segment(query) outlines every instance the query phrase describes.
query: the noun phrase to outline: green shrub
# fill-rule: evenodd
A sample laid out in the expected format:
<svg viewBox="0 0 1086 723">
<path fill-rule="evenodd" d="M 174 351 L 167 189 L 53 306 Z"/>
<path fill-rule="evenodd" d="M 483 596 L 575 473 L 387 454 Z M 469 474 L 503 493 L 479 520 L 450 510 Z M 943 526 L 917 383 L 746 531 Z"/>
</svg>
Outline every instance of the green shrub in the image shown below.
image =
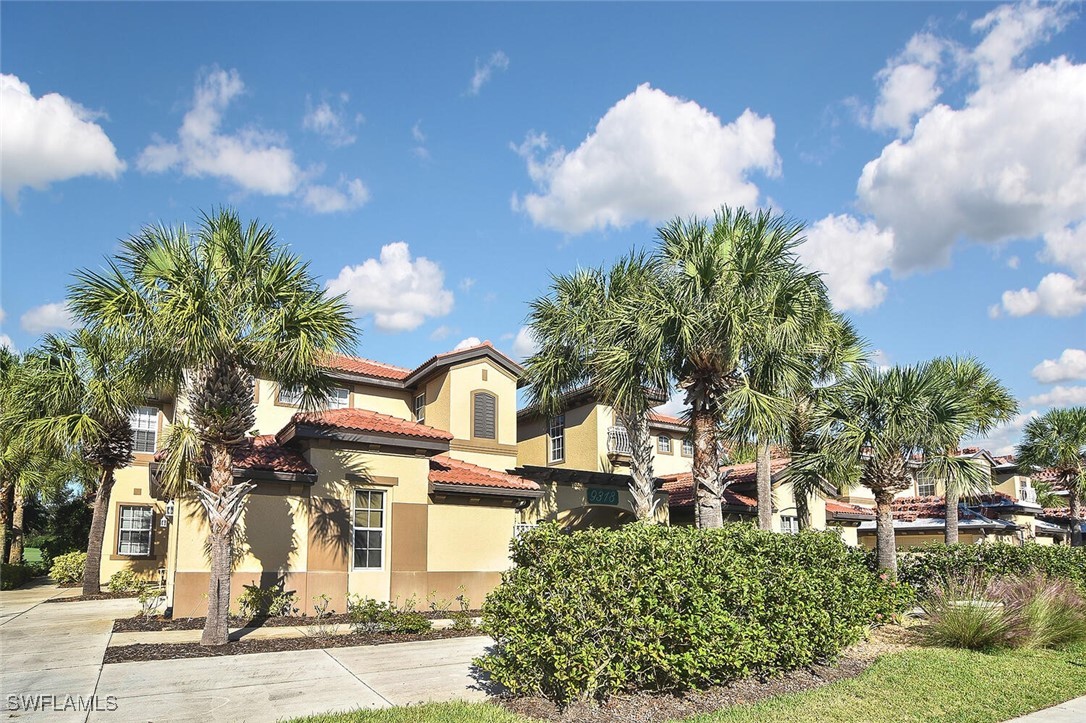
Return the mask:
<svg viewBox="0 0 1086 723">
<path fill-rule="evenodd" d="M 937 544 L 911 549 L 900 554 L 898 561 L 898 579 L 920 590 L 971 575 L 994 577 L 1021 575 L 1037 572 L 1047 577 L 1069 580 L 1086 593 L 1086 549 L 1066 546 L 1045 546 L 1032 543 L 1023 545 L 997 544 L 971 545 L 963 544 L 951 545 Z"/>
<path fill-rule="evenodd" d="M 138 594 L 150 581 L 129 570 L 120 570 L 112 574 L 107 584 L 109 592 L 115 594 Z"/>
<path fill-rule="evenodd" d="M 82 581 L 84 573 L 87 555 L 85 552 L 71 552 L 54 558 L 49 575 L 59 584 L 74 584 Z"/>
<path fill-rule="evenodd" d="M 34 565 L 12 565 L 5 563 L 0 563 L 0 589 L 7 590 L 18 588 L 33 578 L 41 574 Z"/>
<path fill-rule="evenodd" d="M 271 616 L 286 616 L 296 611 L 295 602 L 295 593 L 291 591 L 285 591 L 281 585 L 275 585 L 268 587 L 261 587 L 257 585 L 244 585 L 242 594 L 238 596 L 237 600 L 241 617 L 251 619 L 265 618 Z"/>
<path fill-rule="evenodd" d="M 429 631 L 432 627 L 431 621 L 423 614 L 415 610 L 418 601 L 413 597 L 408 599 L 401 607 L 359 595 L 348 596 L 347 607 L 351 625 L 356 633 L 371 633 L 380 632 L 418 634 Z"/>
<path fill-rule="evenodd" d="M 901 612 L 912 597 L 909 588 L 877 577 L 868 570 L 864 552 L 846 547 L 837 534 L 808 532 L 792 536 L 761 532 L 748 525 L 732 525 L 716 530 L 638 525 L 565 534 L 555 525 L 541 525 L 512 543 L 514 565 L 484 603 L 482 628 L 498 645 L 476 663 L 514 694 L 543 694 L 561 703 L 585 695 L 598 696 L 625 689 L 674 690 L 697 688 L 755 674 L 763 676 L 830 658 L 861 637 L 869 625 Z"/>
</svg>

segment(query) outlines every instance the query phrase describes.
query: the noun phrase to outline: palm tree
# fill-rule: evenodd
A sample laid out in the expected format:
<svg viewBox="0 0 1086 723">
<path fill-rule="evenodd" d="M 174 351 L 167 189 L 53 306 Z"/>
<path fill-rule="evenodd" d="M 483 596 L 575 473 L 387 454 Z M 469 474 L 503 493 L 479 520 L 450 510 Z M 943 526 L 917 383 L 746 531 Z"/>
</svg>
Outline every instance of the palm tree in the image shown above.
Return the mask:
<svg viewBox="0 0 1086 723">
<path fill-rule="evenodd" d="M 201 640 L 204 645 L 226 644 L 234 529 L 252 485 L 232 478 L 231 451 L 254 425 L 254 374 L 301 389 L 304 409 L 325 405 L 331 385 L 320 364 L 329 352 L 349 350 L 357 335 L 343 298 L 326 295 L 304 261 L 278 243 L 273 230 L 254 221 L 244 225 L 235 211 L 224 209 L 202 217 L 193 234 L 185 228 L 147 227 L 121 244 L 121 249 L 104 271 L 79 271 L 71 289 L 72 309 L 87 325 L 138 343 L 153 361 L 161 382 L 187 401 L 186 414 L 192 425 L 176 421 L 168 433 L 163 482 L 176 495 L 193 490 L 208 519 L 211 557 L 207 620 Z M 205 477 L 197 474 L 195 462 L 207 452 L 211 470 Z"/>
<path fill-rule="evenodd" d="M 696 519 L 700 527 L 720 527 L 723 521 L 720 505 L 723 488 L 718 447 L 725 426 L 734 439 L 736 430 L 753 430 L 767 439 L 784 436 L 788 400 L 749 385 L 747 375 L 750 350 L 761 344 L 792 339 L 799 319 L 807 318 L 818 298 L 825 293 L 817 276 L 802 269 L 794 250 L 801 241 L 802 225 L 764 211 L 724 208 L 717 212 L 711 221 L 678 219 L 658 230 L 659 247 L 655 255 L 661 277 L 649 309 L 643 314 L 642 333 L 650 336 L 641 346 L 653 349 L 655 342 L 665 350 L 674 379 L 687 396 L 694 442 L 693 477 L 696 488 Z"/>
<path fill-rule="evenodd" d="M 1053 409 L 1027 423 L 1023 431 L 1023 438 L 1017 449 L 1017 460 L 1021 469 L 1054 469 L 1056 484 L 1069 493 L 1069 508 L 1072 527 L 1072 546 L 1082 546 L 1083 501 L 1086 496 L 1086 407 L 1081 406 L 1061 409 Z"/>
<path fill-rule="evenodd" d="M 655 283 L 655 271 L 643 255 L 632 254 L 616 263 L 611 269 L 580 270 L 569 275 L 553 277 L 550 294 L 533 301 L 528 325 L 539 344 L 539 350 L 525 361 L 525 366 L 531 401 L 547 416 L 560 413 L 563 397 L 573 390 L 590 385 L 598 399 L 614 408 L 619 422 L 626 428 L 631 440 L 631 493 L 637 518 L 643 521 L 651 520 L 655 513 L 651 441 L 648 426 L 648 411 L 653 404 L 652 393 L 666 387 L 667 375 L 659 349 L 639 347 L 637 343 L 643 337 L 630 330 L 639 323 L 638 309 L 643 305 L 646 291 Z"/>
<path fill-rule="evenodd" d="M 129 420 L 134 409 L 146 400 L 148 390 L 140 376 L 142 365 L 132 347 L 99 330 L 81 329 L 66 337 L 47 335 L 40 347 L 27 355 L 24 371 L 15 385 L 21 399 L 17 407 L 27 420 L 27 430 L 34 439 L 48 447 L 51 461 L 56 462 L 62 455 L 77 453 L 99 472 L 83 584 L 83 595 L 100 594 L 100 566 L 109 506 L 116 470 L 126 467 L 132 459 L 133 434 Z"/>
<path fill-rule="evenodd" d="M 986 473 L 973 460 L 948 454 L 948 450 L 962 437 L 972 422 L 972 406 L 938 365 L 928 362 L 910 366 L 878 369 L 867 366 L 854 367 L 836 384 L 831 387 L 812 415 L 812 427 L 818 431 L 819 441 L 817 451 L 799 454 L 798 463 L 847 484 L 861 484 L 873 492 L 876 501 L 877 553 L 879 567 L 896 574 L 896 545 L 891 507 L 893 496 L 911 486 L 910 477 L 914 469 L 950 480 Z"/>
<path fill-rule="evenodd" d="M 967 436 L 985 436 L 997 424 L 1011 419 L 1018 411 L 1017 402 L 1009 390 L 982 363 L 971 357 L 940 358 L 934 362 L 950 380 L 955 388 L 955 394 L 967 400 L 971 409 Z M 957 544 L 959 537 L 959 502 L 962 495 L 968 495 L 987 488 L 991 477 L 986 475 L 978 489 L 971 476 L 958 476 L 957 481 L 945 480 L 945 525 L 944 540 L 946 544 Z M 955 440 L 954 449 L 948 450 L 953 455 L 957 450 L 960 440 Z"/>
</svg>

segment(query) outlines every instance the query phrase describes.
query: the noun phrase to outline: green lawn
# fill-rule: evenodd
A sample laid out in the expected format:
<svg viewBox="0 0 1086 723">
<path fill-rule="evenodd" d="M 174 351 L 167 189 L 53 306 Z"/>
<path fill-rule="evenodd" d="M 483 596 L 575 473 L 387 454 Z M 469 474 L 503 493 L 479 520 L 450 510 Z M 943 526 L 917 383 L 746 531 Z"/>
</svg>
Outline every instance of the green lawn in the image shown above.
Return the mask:
<svg viewBox="0 0 1086 723">
<path fill-rule="evenodd" d="M 884 656 L 857 678 L 837 682 L 806 693 L 793 694 L 688 719 L 690 723 L 720 723 L 765 721 L 825 723 L 863 721 L 909 721 L 971 723 L 994 723 L 1086 694 L 1086 642 L 1061 650 L 986 653 L 938 648 L 916 649 Z M 482 723 L 511 723 L 524 720 L 490 704 L 446 703 L 298 719 L 297 723 L 457 723 L 464 720 Z"/>
</svg>

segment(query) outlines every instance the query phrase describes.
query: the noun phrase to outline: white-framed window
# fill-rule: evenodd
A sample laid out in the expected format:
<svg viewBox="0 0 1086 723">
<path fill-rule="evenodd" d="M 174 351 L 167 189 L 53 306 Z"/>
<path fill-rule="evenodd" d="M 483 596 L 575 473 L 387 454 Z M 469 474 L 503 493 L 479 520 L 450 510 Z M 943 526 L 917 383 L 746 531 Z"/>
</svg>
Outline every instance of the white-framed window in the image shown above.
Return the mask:
<svg viewBox="0 0 1086 723">
<path fill-rule="evenodd" d="M 791 534 L 798 534 L 800 530 L 798 517 L 782 515 L 781 518 L 781 529 L 782 533 Z"/>
<path fill-rule="evenodd" d="M 328 400 L 328 409 L 341 409 L 350 407 L 350 390 L 347 388 L 334 387 L 329 391 Z"/>
<path fill-rule="evenodd" d="M 383 569 L 384 545 L 384 529 L 385 513 L 384 508 L 385 492 L 357 488 L 354 492 L 353 511 L 353 570 Z"/>
<path fill-rule="evenodd" d="M 425 423 L 425 415 L 426 397 L 425 393 L 419 393 L 414 400 L 414 408 L 415 420 L 420 423 Z"/>
<path fill-rule="evenodd" d="M 299 385 L 291 386 L 280 386 L 277 399 L 279 404 L 285 405 L 296 406 L 300 404 L 303 394 L 303 388 Z"/>
<path fill-rule="evenodd" d="M 672 454 L 672 441 L 670 437 L 665 435 L 659 435 L 657 442 L 657 452 L 664 454 Z"/>
<path fill-rule="evenodd" d="M 123 505 L 119 507 L 120 515 L 117 550 L 117 555 L 132 556 L 147 556 L 151 554 L 151 547 L 153 528 L 153 511 L 151 507 L 143 506 L 129 506 Z"/>
<path fill-rule="evenodd" d="M 496 396 L 487 392 L 474 392 L 473 397 L 473 437 L 484 439 L 496 439 Z"/>
<path fill-rule="evenodd" d="M 694 452 L 694 446 L 693 441 L 685 438 L 682 442 L 681 452 L 683 456 L 693 457 Z"/>
<path fill-rule="evenodd" d="M 549 454 L 548 459 L 549 462 L 559 462 L 564 461 L 565 437 L 565 424 L 564 413 L 550 418 L 548 432 L 548 450 Z"/>
<path fill-rule="evenodd" d="M 130 416 L 130 424 L 132 431 L 133 452 L 154 453 L 157 447 L 158 415 L 158 409 L 154 407 L 137 407 Z"/>
<path fill-rule="evenodd" d="M 917 496 L 924 497 L 935 496 L 936 492 L 936 483 L 934 478 L 926 475 L 921 475 L 917 477 Z"/>
</svg>

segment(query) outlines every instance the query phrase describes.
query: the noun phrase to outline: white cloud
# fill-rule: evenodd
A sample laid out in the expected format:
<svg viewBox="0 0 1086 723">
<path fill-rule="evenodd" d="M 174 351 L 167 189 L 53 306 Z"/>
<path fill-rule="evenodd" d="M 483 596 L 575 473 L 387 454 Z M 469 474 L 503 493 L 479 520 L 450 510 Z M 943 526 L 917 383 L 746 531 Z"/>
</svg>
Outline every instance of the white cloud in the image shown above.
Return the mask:
<svg viewBox="0 0 1086 723">
<path fill-rule="evenodd" d="M 1001 5 L 973 23 L 972 31 L 985 33 L 985 37 L 972 52 L 971 61 L 975 64 L 978 76 L 982 83 L 996 81 L 1011 69 L 1018 58 L 1031 47 L 1046 40 L 1054 33 L 1062 29 L 1072 15 L 1067 3 L 1041 3 L 1034 1 Z"/>
<path fill-rule="evenodd" d="M 1044 360 L 1032 370 L 1032 377 L 1041 383 L 1052 383 L 1077 380 L 1086 380 L 1086 350 L 1068 348 L 1063 351 L 1057 360 Z"/>
<path fill-rule="evenodd" d="M 1 324 L 5 321 L 6 317 L 6 313 L 2 307 L 0 307 L 0 324 Z"/>
<path fill-rule="evenodd" d="M 1034 409 L 1028 412 L 1020 414 L 1007 422 L 997 426 L 985 437 L 967 441 L 963 446 L 978 446 L 988 450 L 996 455 L 1011 454 L 1015 452 L 1015 447 L 1019 441 L 1025 425 L 1032 419 L 1041 415 Z"/>
<path fill-rule="evenodd" d="M 1007 267 L 1013 270 L 1017 270 L 1020 264 L 1020 260 L 1018 256 L 1012 256 L 1007 259 L 1006 263 Z"/>
<path fill-rule="evenodd" d="M 76 322 L 66 302 L 54 302 L 32 308 L 22 315 L 20 319 L 20 325 L 26 331 L 33 334 L 39 334 L 52 331 L 65 330 L 73 330 L 76 326 Z"/>
<path fill-rule="evenodd" d="M 455 331 L 452 327 L 445 325 L 439 325 L 430 333 L 429 338 L 436 341 L 442 340 L 448 337 Z"/>
<path fill-rule="evenodd" d="M 1032 396 L 1028 400 L 1028 404 L 1040 407 L 1063 407 L 1081 405 L 1086 405 L 1086 386 L 1056 386 L 1046 392 Z"/>
<path fill-rule="evenodd" d="M 418 327 L 428 318 L 444 316 L 452 310 L 454 300 L 452 292 L 444 288 L 444 273 L 438 264 L 424 257 L 412 258 L 408 244 L 402 241 L 382 246 L 379 259 L 369 259 L 360 265 L 344 267 L 338 276 L 327 283 L 328 290 L 335 294 L 345 294 L 347 301 L 358 316 L 373 314 L 377 329 L 390 332 L 409 331 Z"/>
<path fill-rule="evenodd" d="M 654 411 L 664 414 L 680 417 L 688 410 L 685 404 L 686 393 L 682 390 L 674 390 L 669 397 L 666 403 L 655 408 Z"/>
<path fill-rule="evenodd" d="M 14 75 L 0 74 L 0 153 L 0 165 L 3 169 L 0 189 L 11 206 L 17 207 L 20 190 L 25 187 L 43 190 L 51 183 L 88 175 L 116 179 L 127 166 L 117 156 L 116 149 L 103 129 L 93 121 L 97 116 L 77 103 L 57 93 L 50 93 L 35 99 L 28 85 Z"/>
<path fill-rule="evenodd" d="M 351 180 L 341 177 L 337 185 L 333 186 L 314 184 L 305 188 L 302 193 L 302 203 L 314 213 L 330 213 L 346 211 L 357 209 L 367 203 L 370 197 L 368 189 L 362 181 L 356 178 Z"/>
<path fill-rule="evenodd" d="M 202 76 L 197 82 L 192 107 L 184 116 L 175 144 L 160 139 L 145 148 L 136 162 L 140 170 L 149 173 L 161 173 L 177 167 L 186 176 L 220 178 L 232 182 L 243 190 L 269 195 L 287 195 L 293 193 L 303 181 L 303 173 L 295 162 L 293 152 L 279 135 L 251 127 L 244 128 L 232 134 L 222 132 L 223 115 L 231 103 L 244 92 L 245 86 L 236 70 L 227 71 L 216 68 Z"/>
<path fill-rule="evenodd" d="M 888 269 L 894 246 L 893 232 L 881 230 L 872 222 L 859 220 L 849 215 L 828 215 L 807 230 L 807 241 L 798 248 L 799 257 L 811 268 L 821 272 L 835 307 L 841 310 L 866 310 L 882 304 L 887 292 L 886 284 L 872 278 Z"/>
<path fill-rule="evenodd" d="M 509 65 L 509 58 L 502 50 L 496 50 L 485 62 L 481 63 L 477 57 L 475 63 L 475 70 L 470 83 L 468 93 L 473 96 L 477 96 L 485 84 L 489 82 L 494 72 L 497 70 L 505 71 Z"/>
<path fill-rule="evenodd" d="M 353 119 L 348 118 L 346 107 L 349 97 L 346 93 L 341 93 L 338 97 L 337 107 L 334 108 L 331 101 L 325 99 L 314 107 L 309 98 L 306 99 L 307 111 L 303 119 L 303 128 L 322 136 L 331 147 L 343 147 L 356 143 L 357 137 L 352 131 L 352 127 L 361 123 L 364 119 L 361 114 L 356 114 Z"/>
<path fill-rule="evenodd" d="M 537 341 L 527 326 L 519 328 L 513 341 L 512 350 L 514 357 L 522 360 L 534 354 L 538 351 L 539 346 Z"/>
<path fill-rule="evenodd" d="M 6 334 L 0 334 L 0 346 L 9 350 L 14 353 L 18 353 L 18 351 L 10 337 Z"/>
<path fill-rule="evenodd" d="M 478 346 L 483 342 L 477 337 L 472 336 L 462 340 L 454 347 L 453 351 L 457 351 L 468 348 Z"/>
<path fill-rule="evenodd" d="M 528 173 L 539 191 L 513 200 L 514 208 L 525 211 L 536 224 L 574 234 L 611 226 L 621 228 L 639 221 L 655 222 L 678 215 L 710 213 L 722 204 L 753 206 L 759 204 L 759 188 L 747 178 L 753 170 L 776 176 L 781 162 L 774 146 L 775 127 L 772 119 L 747 110 L 728 125 L 697 103 L 672 96 L 645 83 L 608 110 L 580 146 L 570 152 L 561 147 L 549 153 L 550 143 L 545 134 L 530 133 L 516 151 L 526 159 Z"/>
<path fill-rule="evenodd" d="M 460 281 L 459 286 L 460 289 L 465 292 L 469 292 L 476 284 L 476 279 L 469 277 L 465 277 Z"/>
<path fill-rule="evenodd" d="M 1077 280 L 1066 274 L 1057 272 L 1047 274 L 1040 282 L 1035 290 L 1023 288 L 1016 291 L 1008 290 L 1002 294 L 1002 309 L 1014 317 L 1038 314 L 1059 317 L 1074 316 L 1086 309 L 1086 280 Z M 994 318 L 999 313 L 991 314 Z"/>
<path fill-rule="evenodd" d="M 947 42 L 928 33 L 920 33 L 912 37 L 903 52 L 891 59 L 876 77 L 880 87 L 878 99 L 869 119 L 869 125 L 875 129 L 893 130 L 904 137 L 911 130 L 914 118 L 932 107 L 943 91 L 938 84 L 939 67 Z"/>
<path fill-rule="evenodd" d="M 427 137 L 421 129 L 421 119 L 412 126 L 411 133 L 415 145 L 412 148 L 412 154 L 419 159 L 424 161 L 430 159 L 430 153 L 426 145 Z"/>
<path fill-rule="evenodd" d="M 877 368 L 881 370 L 888 370 L 892 364 L 890 356 L 888 353 L 881 349 L 875 349 L 871 354 L 871 363 Z"/>
</svg>

